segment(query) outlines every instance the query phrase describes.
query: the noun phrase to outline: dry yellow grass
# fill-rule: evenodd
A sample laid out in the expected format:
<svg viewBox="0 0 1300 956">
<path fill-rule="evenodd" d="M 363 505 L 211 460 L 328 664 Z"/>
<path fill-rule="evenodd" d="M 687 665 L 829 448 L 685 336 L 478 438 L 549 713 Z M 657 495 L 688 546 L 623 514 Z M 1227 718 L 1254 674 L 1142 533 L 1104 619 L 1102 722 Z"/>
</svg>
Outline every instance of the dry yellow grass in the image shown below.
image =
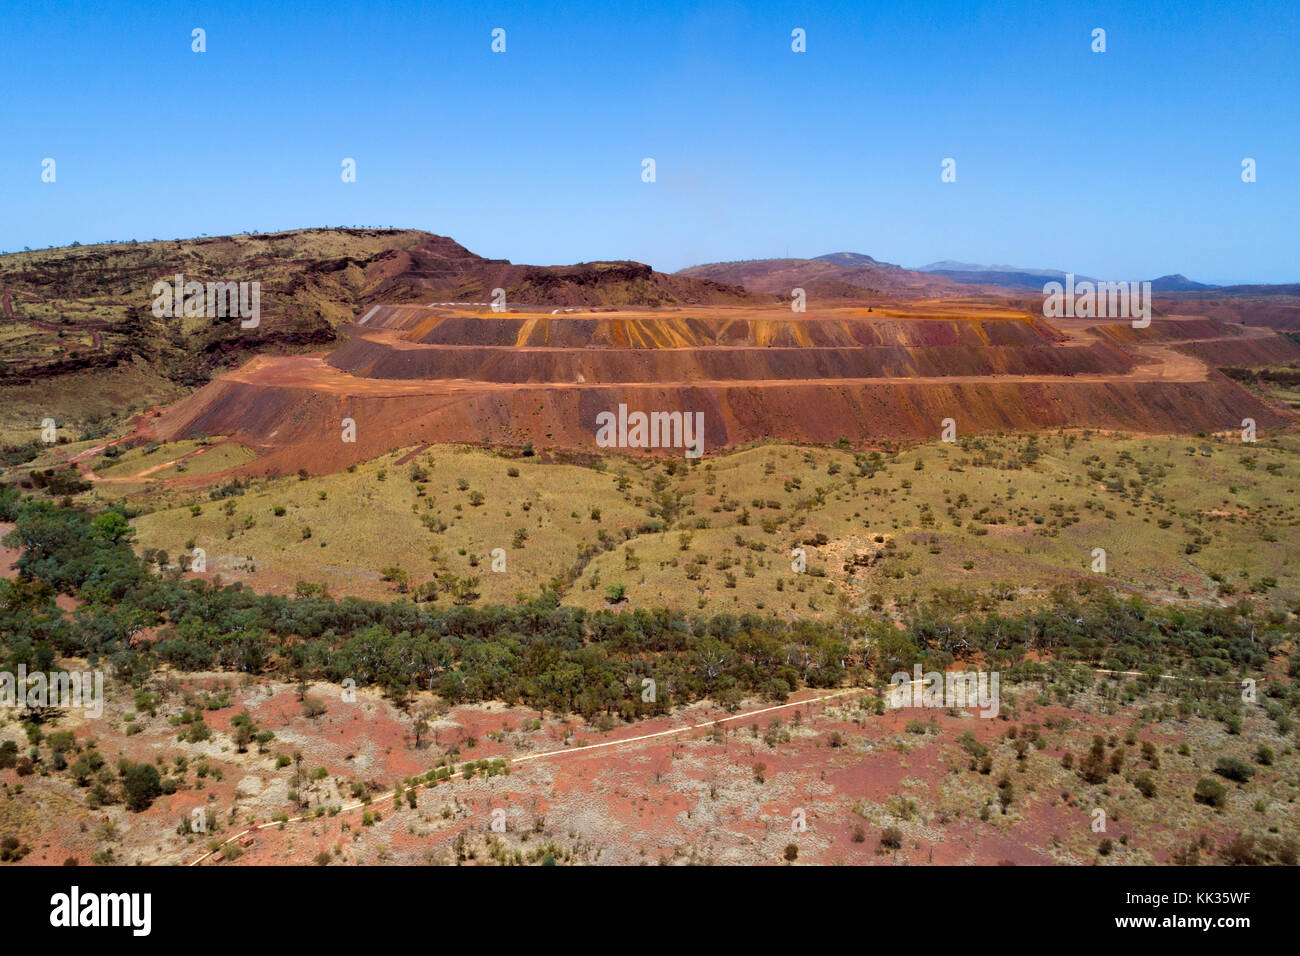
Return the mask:
<svg viewBox="0 0 1300 956">
<path fill-rule="evenodd" d="M 623 585 L 631 606 L 824 616 L 874 603 L 899 612 L 937 587 L 1002 593 L 1005 600 L 1032 600 L 1056 584 L 1092 579 L 1161 599 L 1235 599 L 1250 592 L 1278 607 L 1300 596 L 1300 507 L 1300 439 L 1292 435 L 1248 446 L 1224 436 L 1204 439 L 1079 435 L 993 438 L 918 446 L 877 460 L 847 450 L 773 445 L 750 448 L 691 464 L 608 458 L 598 468 L 501 457 L 487 450 L 438 446 L 397 467 L 398 452 L 340 474 L 300 481 L 293 477 L 255 481 L 245 494 L 213 502 L 206 494 L 171 489 L 149 500 L 158 510 L 136 519 L 141 544 L 178 554 L 191 539 L 208 553 L 209 569 L 228 573 L 256 567 L 249 583 L 284 590 L 299 580 L 323 583 L 338 592 L 380 597 L 393 591 L 380 577 L 385 568 L 401 567 L 414 585 L 443 572 L 479 577 L 482 602 L 507 602 L 581 567 L 565 600 L 590 608 L 606 606 L 606 587 Z M 413 464 L 429 470 L 424 496 L 410 477 Z M 665 500 L 679 502 L 668 524 L 655 531 Z M 1105 572 L 1094 572 L 1094 549 L 1105 549 Z M 795 571 L 793 548 L 804 549 L 805 572 Z M 505 571 L 492 572 L 492 552 L 504 553 Z M 517 528 L 528 534 L 515 548 Z"/>
</svg>

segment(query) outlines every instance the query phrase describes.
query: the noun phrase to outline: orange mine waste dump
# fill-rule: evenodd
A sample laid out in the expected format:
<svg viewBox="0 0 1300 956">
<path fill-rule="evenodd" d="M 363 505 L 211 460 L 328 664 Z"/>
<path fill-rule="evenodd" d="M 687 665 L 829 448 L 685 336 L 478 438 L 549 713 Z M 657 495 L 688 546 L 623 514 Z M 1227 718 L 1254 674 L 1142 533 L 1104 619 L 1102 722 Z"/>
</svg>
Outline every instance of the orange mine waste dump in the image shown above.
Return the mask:
<svg viewBox="0 0 1300 956">
<path fill-rule="evenodd" d="M 1143 330 L 1105 320 L 1049 320 L 987 301 L 950 299 L 886 307 L 845 307 L 795 314 L 785 308 L 702 306 L 650 311 L 512 310 L 498 314 L 480 306 L 376 306 L 344 330 L 346 341 L 330 354 L 257 357 L 166 410 L 152 425 L 160 439 L 226 435 L 260 453 L 244 472 L 332 471 L 404 446 L 436 442 L 492 443 L 596 451 L 597 415 L 625 404 L 630 411 L 703 412 L 706 452 L 764 438 L 813 443 L 937 438 L 943 419 L 952 418 L 959 434 L 1062 426 L 1191 433 L 1237 429 L 1250 417 L 1263 429 L 1290 414 L 1262 403 L 1215 368 L 1236 361 L 1281 361 L 1300 356 L 1300 347 L 1270 331 L 1199 317 L 1159 317 Z M 341 440 L 345 419 L 355 422 L 355 442 Z"/>
</svg>

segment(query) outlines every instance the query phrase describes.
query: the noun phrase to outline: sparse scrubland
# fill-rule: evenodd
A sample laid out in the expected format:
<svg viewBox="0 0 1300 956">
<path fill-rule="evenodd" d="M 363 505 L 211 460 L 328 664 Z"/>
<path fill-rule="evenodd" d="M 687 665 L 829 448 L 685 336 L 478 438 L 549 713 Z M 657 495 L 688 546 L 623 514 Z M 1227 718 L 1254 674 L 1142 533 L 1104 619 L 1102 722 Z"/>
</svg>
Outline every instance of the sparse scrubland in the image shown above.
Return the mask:
<svg viewBox="0 0 1300 956">
<path fill-rule="evenodd" d="M 1064 432 L 1031 436 L 985 436 L 875 451 L 768 444 L 694 461 L 574 458 L 543 463 L 538 456 L 441 446 L 414 455 L 404 450 L 338 474 L 312 478 L 240 479 L 206 490 L 167 489 L 127 500 L 143 547 L 165 550 L 172 567 L 193 547 L 205 549 L 208 571 L 268 591 L 291 594 L 300 581 L 332 593 L 483 605 L 555 588 L 569 604 L 596 610 L 609 605 L 608 586 L 622 586 L 627 608 L 666 607 L 691 613 L 752 612 L 832 620 L 847 607 L 899 618 L 939 593 L 958 607 L 1007 608 L 1037 602 L 1056 585 L 1098 582 L 1160 602 L 1249 599 L 1273 610 L 1300 596 L 1300 567 L 1290 564 L 1300 540 L 1300 439 L 1288 433 L 1244 445 L 1238 436 L 1126 436 Z M 454 584 L 473 578 L 472 600 Z M 113 488 L 101 484 L 94 493 L 112 501 Z"/>
<path fill-rule="evenodd" d="M 1296 437 L 1285 433 L 1244 445 L 1237 436 L 1137 437 L 1076 431 L 872 450 L 763 445 L 694 461 L 554 456 L 464 447 L 407 448 L 335 475 L 214 479 L 200 484 L 107 482 L 180 460 L 196 466 L 220 441 L 137 446 L 90 462 L 98 482 L 45 465 L 48 448 L 14 449 L 0 506 L 16 566 L 0 587 L 6 669 L 81 666 L 107 670 L 106 715 L 47 712 L 5 724 L 3 827 L 32 862 L 67 851 L 87 862 L 185 862 L 216 848 L 209 862 L 777 862 L 786 858 L 793 809 L 810 815 L 794 856 L 804 862 L 1294 863 L 1297 850 L 1296 653 Z M 996 720 L 978 719 L 973 708 L 889 709 L 889 677 L 913 667 L 998 671 L 1003 695 Z M 694 724 L 685 734 L 583 754 L 582 745 Z M 44 816 L 18 810 L 33 805 L 67 818 L 55 841 L 40 843 Z M 502 833 L 483 825 L 491 807 L 510 806 Z M 196 547 L 205 551 L 206 573 L 185 572 Z M 242 836 L 250 822 L 301 820 Z M 616 808 L 630 790 L 640 806 L 631 817 Z M 1255 699 L 1243 699 L 1242 679 L 1257 681 Z M 747 720 L 747 709 L 791 705 Z"/>
</svg>

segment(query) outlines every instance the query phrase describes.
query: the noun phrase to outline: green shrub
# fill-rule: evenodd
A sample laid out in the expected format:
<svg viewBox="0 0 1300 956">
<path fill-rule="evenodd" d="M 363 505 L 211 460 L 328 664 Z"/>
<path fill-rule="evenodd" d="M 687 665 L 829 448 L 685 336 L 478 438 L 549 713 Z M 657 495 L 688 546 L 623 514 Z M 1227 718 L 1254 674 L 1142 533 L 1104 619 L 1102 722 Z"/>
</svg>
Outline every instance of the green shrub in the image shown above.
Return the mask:
<svg viewBox="0 0 1300 956">
<path fill-rule="evenodd" d="M 1239 783 L 1243 783 L 1249 780 L 1254 774 L 1254 769 L 1239 759 L 1232 757 L 1220 757 L 1214 766 L 1215 773 Z"/>
<path fill-rule="evenodd" d="M 1196 785 L 1194 795 L 1196 802 L 1205 804 L 1221 810 L 1226 804 L 1226 789 L 1219 783 L 1211 778 L 1201 778 Z"/>
</svg>

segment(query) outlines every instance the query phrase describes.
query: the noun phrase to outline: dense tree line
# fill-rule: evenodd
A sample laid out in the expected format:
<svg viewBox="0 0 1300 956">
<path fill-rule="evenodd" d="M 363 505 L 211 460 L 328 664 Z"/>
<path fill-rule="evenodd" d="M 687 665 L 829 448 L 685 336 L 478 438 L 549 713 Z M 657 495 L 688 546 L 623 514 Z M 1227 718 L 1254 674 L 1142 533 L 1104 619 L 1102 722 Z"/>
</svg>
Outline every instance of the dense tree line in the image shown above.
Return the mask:
<svg viewBox="0 0 1300 956">
<path fill-rule="evenodd" d="M 1217 678 L 1261 671 L 1271 647 L 1289 636 L 1284 614 L 1261 619 L 1247 601 L 1232 607 L 1158 607 L 1102 589 L 1057 589 L 1040 609 L 1026 615 L 1002 615 L 988 595 L 939 591 L 900 625 L 881 618 L 847 612 L 835 621 L 786 621 L 760 614 L 696 616 L 666 609 L 588 611 L 563 605 L 553 590 L 511 607 L 438 607 L 425 604 L 256 594 L 238 584 L 219 585 L 157 570 L 133 551 L 127 512 L 111 509 L 96 514 L 44 500 L 22 499 L 14 489 L 0 488 L 0 519 L 16 523 L 5 543 L 22 549 L 17 580 L 0 581 L 0 625 L 5 667 L 48 668 L 56 656 L 84 657 L 130 681 L 141 682 L 162 662 L 181 670 L 224 670 L 376 685 L 399 699 L 416 690 L 431 690 L 451 702 L 495 700 L 587 715 L 644 716 L 702 696 L 733 707 L 748 695 L 780 700 L 800 686 L 832 687 L 884 678 L 919 662 L 930 670 L 969 660 L 986 669 L 1025 668 L 1028 651 L 1117 670 L 1157 671 L 1174 666 L 1194 675 Z M 58 593 L 76 596 L 82 604 L 69 615 L 54 604 Z"/>
</svg>

